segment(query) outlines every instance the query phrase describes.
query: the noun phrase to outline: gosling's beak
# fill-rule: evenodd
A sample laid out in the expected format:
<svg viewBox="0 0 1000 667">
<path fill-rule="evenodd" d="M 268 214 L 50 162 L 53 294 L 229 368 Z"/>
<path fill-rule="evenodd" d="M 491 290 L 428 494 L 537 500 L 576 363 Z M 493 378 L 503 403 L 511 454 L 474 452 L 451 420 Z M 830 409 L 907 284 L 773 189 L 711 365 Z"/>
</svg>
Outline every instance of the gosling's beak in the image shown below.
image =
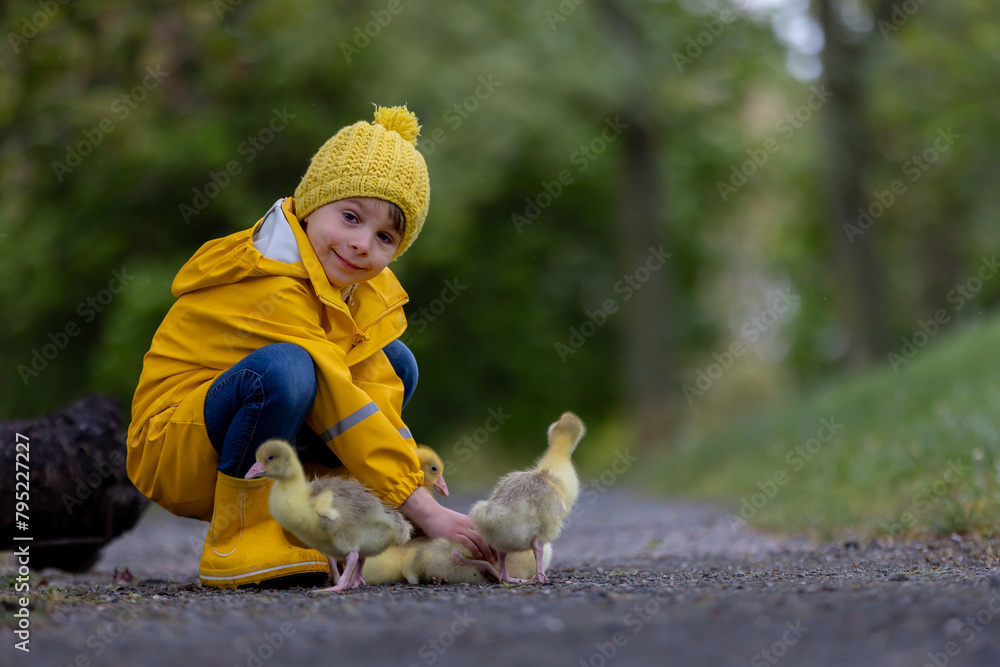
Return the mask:
<svg viewBox="0 0 1000 667">
<path fill-rule="evenodd" d="M 433 487 L 445 497 L 449 497 L 448 487 L 442 474 L 434 484 Z"/>
<path fill-rule="evenodd" d="M 264 475 L 265 471 L 263 464 L 260 462 L 256 462 L 249 470 L 246 474 L 245 477 L 247 480 L 259 477 Z"/>
</svg>

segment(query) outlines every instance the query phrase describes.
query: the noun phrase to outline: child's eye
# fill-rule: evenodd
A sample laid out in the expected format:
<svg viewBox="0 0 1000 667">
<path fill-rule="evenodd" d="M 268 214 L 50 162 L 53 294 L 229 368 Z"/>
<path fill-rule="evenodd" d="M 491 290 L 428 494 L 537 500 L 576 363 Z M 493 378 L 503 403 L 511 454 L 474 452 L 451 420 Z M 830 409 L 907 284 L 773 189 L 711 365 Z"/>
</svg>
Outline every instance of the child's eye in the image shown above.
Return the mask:
<svg viewBox="0 0 1000 667">
<path fill-rule="evenodd" d="M 345 211 L 343 214 L 344 219 L 350 222 L 357 222 L 358 220 L 357 216 L 351 212 Z"/>
<path fill-rule="evenodd" d="M 392 244 L 394 241 L 393 237 L 389 234 L 384 232 L 377 235 L 379 240 L 387 244 Z"/>
</svg>

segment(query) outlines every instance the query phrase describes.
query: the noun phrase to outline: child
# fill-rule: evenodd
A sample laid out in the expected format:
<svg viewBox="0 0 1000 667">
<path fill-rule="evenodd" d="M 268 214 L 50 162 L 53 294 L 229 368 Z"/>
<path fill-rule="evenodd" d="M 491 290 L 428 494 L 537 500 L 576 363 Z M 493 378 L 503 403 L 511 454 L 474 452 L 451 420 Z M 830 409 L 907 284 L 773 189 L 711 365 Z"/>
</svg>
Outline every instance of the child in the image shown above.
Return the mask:
<svg viewBox="0 0 1000 667">
<path fill-rule="evenodd" d="M 171 289 L 177 300 L 154 335 L 133 400 L 127 463 L 129 476 L 140 491 L 175 514 L 211 521 L 199 565 L 202 585 L 226 588 L 266 582 L 268 586 L 319 583 L 330 572 L 324 555 L 291 542 L 267 511 L 267 480 L 244 480 L 260 444 L 274 436 L 292 441 L 308 470 L 324 475 L 341 466 L 430 535 L 444 537 L 467 547 L 479 558 L 493 555 L 467 516 L 440 506 L 423 487 L 414 441 L 400 416 L 418 378 L 414 357 L 398 339 L 407 325 L 402 308 L 409 298 L 387 265 L 411 246 L 427 216 L 430 184 L 424 160 L 415 147 L 420 126 L 406 107 L 377 108 L 373 124 L 361 121 L 342 129 L 320 148 L 291 198 L 281 199 L 250 229 L 205 244 L 178 273 Z"/>
</svg>

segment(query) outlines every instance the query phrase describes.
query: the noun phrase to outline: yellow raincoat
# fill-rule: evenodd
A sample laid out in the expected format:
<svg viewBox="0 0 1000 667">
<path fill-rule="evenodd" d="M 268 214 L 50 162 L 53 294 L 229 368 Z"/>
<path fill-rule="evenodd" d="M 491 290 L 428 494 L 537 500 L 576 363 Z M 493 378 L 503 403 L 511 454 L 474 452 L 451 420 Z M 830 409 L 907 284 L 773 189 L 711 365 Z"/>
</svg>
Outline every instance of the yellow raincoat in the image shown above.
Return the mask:
<svg viewBox="0 0 1000 667">
<path fill-rule="evenodd" d="M 401 418 L 403 386 L 381 349 L 404 332 L 407 324 L 402 308 L 409 298 L 388 267 L 372 280 L 359 284 L 346 304 L 338 287 L 330 284 L 294 212 L 294 199 L 280 200 L 253 228 L 204 244 L 177 274 L 171 289 L 177 300 L 154 335 L 135 393 L 127 441 L 127 468 L 130 479 L 142 493 L 175 514 L 210 520 L 219 458 L 208 437 L 204 417 L 205 394 L 217 376 L 260 347 L 277 342 L 293 342 L 306 350 L 315 362 L 318 394 L 306 422 L 321 437 L 352 474 L 393 507 L 402 504 L 424 480 L 415 453 L 416 445 Z"/>
</svg>

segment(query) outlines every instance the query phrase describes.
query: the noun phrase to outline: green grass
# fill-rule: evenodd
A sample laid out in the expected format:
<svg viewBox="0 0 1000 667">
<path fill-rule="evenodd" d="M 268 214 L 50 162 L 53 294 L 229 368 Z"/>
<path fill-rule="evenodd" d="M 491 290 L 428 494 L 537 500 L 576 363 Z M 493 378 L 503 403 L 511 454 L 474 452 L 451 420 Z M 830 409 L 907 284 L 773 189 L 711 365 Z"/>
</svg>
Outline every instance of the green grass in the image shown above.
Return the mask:
<svg viewBox="0 0 1000 667">
<path fill-rule="evenodd" d="M 749 418 L 683 441 L 642 472 L 642 483 L 656 492 L 721 501 L 736 518 L 742 509 L 748 525 L 763 530 L 806 532 L 822 538 L 849 535 L 897 538 L 926 534 L 972 533 L 996 535 L 1000 513 L 1000 318 L 940 334 L 895 373 L 887 361 L 864 375 L 850 377 Z M 807 460 L 795 450 L 809 445 L 817 452 Z M 821 419 L 840 427 L 831 439 Z"/>
</svg>

